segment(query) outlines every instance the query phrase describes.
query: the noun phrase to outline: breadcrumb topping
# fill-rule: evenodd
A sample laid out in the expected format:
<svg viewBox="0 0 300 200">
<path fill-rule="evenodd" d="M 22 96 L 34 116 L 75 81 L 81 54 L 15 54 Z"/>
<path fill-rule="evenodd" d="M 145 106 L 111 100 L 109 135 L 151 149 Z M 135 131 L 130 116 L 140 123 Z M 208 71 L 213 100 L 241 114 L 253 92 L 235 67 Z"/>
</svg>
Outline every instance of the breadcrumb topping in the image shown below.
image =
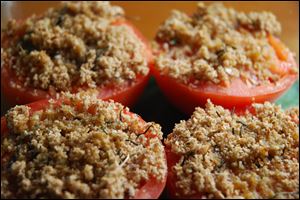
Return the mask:
<svg viewBox="0 0 300 200">
<path fill-rule="evenodd" d="M 119 85 L 127 81 L 133 81 L 139 76 L 147 75 L 149 71 L 147 61 L 144 55 L 145 47 L 129 27 L 125 25 L 114 25 L 119 20 L 124 20 L 124 12 L 119 6 L 111 6 L 109 2 L 65 2 L 63 7 L 55 9 L 49 9 L 46 13 L 41 16 L 32 16 L 26 20 L 21 24 L 13 20 L 8 23 L 7 27 L 2 33 L 6 38 L 1 53 L 2 61 L 9 66 L 16 74 L 20 80 L 28 86 L 45 90 L 54 89 L 57 91 L 71 91 L 71 87 L 76 86 L 86 86 L 93 88 L 110 84 L 114 84 Z"/>
<path fill-rule="evenodd" d="M 255 115 L 248 112 L 243 116 L 238 116 L 225 109 L 220 106 L 215 106 L 209 100 L 205 109 L 198 107 L 188 121 L 182 121 L 176 125 L 173 131 L 165 141 L 166 146 L 171 152 L 180 156 L 180 160 L 170 169 L 176 177 L 177 196 L 200 194 L 204 198 L 299 198 L 299 128 L 290 115 L 284 111 L 280 107 L 270 103 L 260 104 L 253 104 Z"/>
<path fill-rule="evenodd" d="M 161 128 L 158 124 L 141 122 L 140 118 L 134 114 L 130 114 L 128 109 L 118 103 L 101 101 L 94 96 L 79 94 L 73 95 L 67 94 L 62 104 L 58 104 L 54 101 L 50 101 L 50 106 L 40 111 L 32 112 L 29 106 L 16 106 L 9 111 L 6 116 L 9 133 L 1 137 L 1 198 L 127 198 L 134 197 L 135 193 L 147 180 L 154 178 L 159 181 L 163 180 L 167 171 L 164 148 L 161 142 L 162 136 Z"/>
<path fill-rule="evenodd" d="M 240 78 L 245 81 L 248 85 L 257 85 L 274 82 L 281 78 L 281 75 L 272 72 L 271 68 L 277 66 L 278 60 L 275 50 L 270 44 L 268 40 L 268 35 L 279 35 L 281 31 L 281 27 L 275 16 L 271 13 L 267 12 L 252 12 L 248 13 L 240 12 L 225 7 L 221 4 L 217 3 L 206 6 L 202 3 L 199 3 L 196 12 L 191 16 L 179 11 L 174 10 L 169 18 L 160 26 L 156 36 L 156 42 L 154 46 L 156 53 L 156 65 L 162 74 L 168 75 L 186 84 L 190 83 L 209 82 L 226 86 L 230 85 L 231 79 Z M 292 65 L 293 71 L 297 71 L 297 67 Z"/>
</svg>

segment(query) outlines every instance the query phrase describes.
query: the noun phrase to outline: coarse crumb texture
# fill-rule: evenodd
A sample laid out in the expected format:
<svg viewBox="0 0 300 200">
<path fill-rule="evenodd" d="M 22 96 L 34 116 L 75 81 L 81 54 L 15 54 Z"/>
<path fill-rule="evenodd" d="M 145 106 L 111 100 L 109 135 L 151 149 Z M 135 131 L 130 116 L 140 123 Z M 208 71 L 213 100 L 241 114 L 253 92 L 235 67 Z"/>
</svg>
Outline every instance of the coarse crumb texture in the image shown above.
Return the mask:
<svg viewBox="0 0 300 200">
<path fill-rule="evenodd" d="M 216 3 L 206 6 L 199 2 L 196 12 L 191 16 L 179 11 L 174 10 L 171 15 L 159 28 L 154 45 L 156 57 L 156 65 L 162 74 L 171 76 L 186 84 L 192 81 L 196 83 L 209 82 L 226 86 L 230 85 L 230 81 L 235 78 L 242 78 L 249 86 L 275 82 L 282 76 L 271 72 L 279 62 L 274 48 L 270 45 L 268 35 L 279 35 L 281 31 L 281 27 L 275 16 L 268 12 L 249 12 L 251 13 L 238 12 L 230 8 L 226 8 L 221 3 Z M 293 66 L 292 71 L 297 72 L 297 67 Z"/>
<path fill-rule="evenodd" d="M 5 29 L 2 33 L 5 38 L 5 43 L 1 49 L 1 63 L 10 66 L 11 70 L 15 72 L 18 78 L 28 86 L 45 90 L 52 89 L 59 91 L 70 91 L 72 86 L 86 86 L 94 88 L 100 86 L 111 84 L 119 85 L 128 82 L 133 82 L 138 76 L 142 76 L 148 74 L 149 70 L 145 54 L 145 46 L 135 34 L 132 29 L 125 25 L 116 25 L 117 21 L 124 20 L 124 12 L 119 6 L 111 6 L 109 2 L 66 2 L 62 7 L 55 9 L 50 9 L 44 14 L 40 16 L 34 16 L 27 19 L 22 23 L 18 23 L 14 20 L 10 21 Z"/>
<path fill-rule="evenodd" d="M 255 116 L 248 112 L 242 116 L 238 116 L 225 109 L 220 106 L 215 106 L 209 101 L 206 105 L 205 109 L 198 107 L 188 121 L 182 121 L 176 125 L 173 131 L 165 141 L 166 146 L 171 152 L 180 156 L 180 160 L 170 169 L 177 178 L 175 183 L 177 188 L 176 195 L 191 195 L 200 194 L 205 198 L 281 198 L 299 198 L 299 131 L 298 126 L 292 119 L 289 114 L 285 113 L 281 108 L 270 103 L 260 104 L 254 104 Z"/>
<path fill-rule="evenodd" d="M 286 112 L 290 117 L 291 115 L 291 118 L 299 122 L 299 107 L 290 107 L 292 108 L 288 108 L 286 111 Z"/>
<path fill-rule="evenodd" d="M 161 128 L 158 124 L 142 122 L 137 115 L 129 113 L 128 109 L 117 103 L 101 101 L 92 96 L 78 95 L 68 95 L 63 104 L 59 105 L 53 101 L 48 108 L 32 113 L 28 106 L 17 106 L 11 109 L 6 115 L 7 125 L 10 133 L 1 136 L 1 198 L 129 198 L 134 196 L 139 187 L 147 181 L 154 178 L 158 181 L 163 181 L 167 171 L 164 148 L 161 142 L 162 136 Z"/>
</svg>

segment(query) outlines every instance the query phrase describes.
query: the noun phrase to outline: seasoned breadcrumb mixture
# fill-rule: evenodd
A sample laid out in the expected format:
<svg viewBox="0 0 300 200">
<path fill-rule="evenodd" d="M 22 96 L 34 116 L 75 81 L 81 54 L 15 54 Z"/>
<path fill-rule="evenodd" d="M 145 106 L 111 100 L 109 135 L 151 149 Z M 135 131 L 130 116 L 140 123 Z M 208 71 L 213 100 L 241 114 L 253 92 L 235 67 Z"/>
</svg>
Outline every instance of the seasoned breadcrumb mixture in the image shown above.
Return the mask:
<svg viewBox="0 0 300 200">
<path fill-rule="evenodd" d="M 289 114 L 285 113 L 281 108 L 270 103 L 260 104 L 254 104 L 255 112 L 255 116 L 248 112 L 245 116 L 238 116 L 225 109 L 220 106 L 215 106 L 209 100 L 205 109 L 198 107 L 188 121 L 182 121 L 176 125 L 173 131 L 165 141 L 166 146 L 172 152 L 181 156 L 179 161 L 171 169 L 177 178 L 176 186 L 178 189 L 176 195 L 190 195 L 201 193 L 204 198 L 287 198 L 299 198 L 299 127 L 292 119 Z"/>
<path fill-rule="evenodd" d="M 130 116 L 127 108 L 118 103 L 106 102 L 96 99 L 96 97 L 78 94 L 76 95 L 66 95 L 64 103 L 60 106 L 52 100 L 49 108 L 32 113 L 28 106 L 17 106 L 13 108 L 6 114 L 6 118 L 9 131 L 8 135 L 1 137 L 1 198 L 129 198 L 134 196 L 138 188 L 153 176 L 158 180 L 163 180 L 167 171 L 165 159 L 164 148 L 161 142 L 162 136 L 161 127 L 154 123 L 141 123 L 137 115 Z M 151 133 L 151 137 L 145 136 Z"/>
<path fill-rule="evenodd" d="M 277 81 L 281 76 L 274 73 L 269 69 L 277 65 L 278 59 L 275 51 L 268 41 L 268 35 L 279 35 L 281 31 L 281 27 L 275 16 L 268 12 L 251 12 L 247 14 L 243 12 L 238 12 L 230 8 L 226 8 L 220 3 L 207 6 L 199 2 L 196 12 L 191 16 L 179 11 L 174 10 L 171 15 L 159 28 L 154 46 L 156 56 L 156 65 L 162 74 L 168 75 L 186 84 L 192 82 L 199 83 L 208 81 L 217 84 L 228 86 L 233 78 L 241 78 L 249 85 L 258 85 Z M 294 66 L 293 71 L 297 71 L 296 66 Z"/>
<path fill-rule="evenodd" d="M 1 50 L 1 57 L 4 64 L 8 64 L 20 79 L 28 86 L 45 90 L 54 89 L 57 91 L 70 91 L 72 86 L 87 86 L 92 88 L 109 84 L 119 84 L 129 81 L 133 81 L 139 76 L 148 74 L 149 70 L 147 62 L 144 55 L 145 47 L 143 43 L 136 37 L 131 29 L 124 25 L 113 25 L 119 20 L 124 20 L 124 12 L 120 7 L 112 6 L 107 2 L 66 2 L 63 7 L 56 9 L 49 9 L 43 16 L 33 16 L 26 20 L 22 25 L 13 20 L 9 22 L 6 29 L 2 32 L 8 42 Z"/>
</svg>

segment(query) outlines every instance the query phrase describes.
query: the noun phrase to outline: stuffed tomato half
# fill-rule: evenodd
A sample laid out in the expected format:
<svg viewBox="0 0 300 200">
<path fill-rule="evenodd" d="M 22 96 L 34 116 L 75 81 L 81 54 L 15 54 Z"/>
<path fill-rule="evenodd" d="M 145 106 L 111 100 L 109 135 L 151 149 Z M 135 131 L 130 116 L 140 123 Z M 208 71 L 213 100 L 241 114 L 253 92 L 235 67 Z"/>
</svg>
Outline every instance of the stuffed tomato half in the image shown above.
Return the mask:
<svg viewBox="0 0 300 200">
<path fill-rule="evenodd" d="M 79 91 L 93 90 L 101 99 L 112 99 L 128 106 L 132 106 L 143 90 L 149 78 L 149 65 L 152 61 L 151 52 L 147 42 L 139 31 L 125 19 L 124 12 L 119 6 L 111 6 L 108 2 L 65 2 L 62 6 L 48 11 L 41 15 L 18 21 L 10 20 L 1 35 L 1 54 L 2 58 L 1 65 L 1 91 L 8 104 L 12 105 L 29 103 L 41 99 L 54 97 L 61 92 L 68 92 L 75 93 Z"/>
<path fill-rule="evenodd" d="M 173 11 L 171 16 L 160 26 L 156 36 L 154 47 L 155 61 L 152 71 L 159 86 L 169 100 L 182 111 L 191 114 L 196 106 L 203 106 L 208 98 L 214 103 L 231 109 L 244 110 L 253 103 L 257 102 L 274 101 L 292 86 L 297 79 L 298 67 L 291 52 L 278 38 L 282 27 L 273 14 L 266 12 L 259 13 L 255 12 L 246 13 L 227 8 L 220 4 L 205 5 L 200 2 L 195 13 L 191 16 L 179 11 Z"/>
<path fill-rule="evenodd" d="M 26 105 L 17 106 L 9 110 L 5 116 L 1 118 L 1 198 L 96 198 L 136 198 L 151 199 L 158 198 L 163 190 L 166 182 L 167 166 L 164 148 L 161 142 L 162 136 L 161 128 L 158 124 L 146 122 L 121 104 L 110 101 L 101 101 L 96 95 L 76 94 L 77 95 L 66 94 L 56 100 L 42 100 Z"/>
<path fill-rule="evenodd" d="M 209 101 L 206 105 L 205 109 L 197 107 L 190 119 L 176 124 L 172 132 L 165 141 L 168 166 L 168 172 L 167 187 L 169 195 L 174 198 L 213 199 L 269 199 L 274 198 L 295 199 L 299 199 L 299 109 L 296 108 L 284 111 L 280 107 L 268 102 L 263 104 L 253 104 L 251 108 L 251 112 L 248 111 L 241 115 L 237 115 L 231 111 L 220 106 L 216 106 Z"/>
</svg>

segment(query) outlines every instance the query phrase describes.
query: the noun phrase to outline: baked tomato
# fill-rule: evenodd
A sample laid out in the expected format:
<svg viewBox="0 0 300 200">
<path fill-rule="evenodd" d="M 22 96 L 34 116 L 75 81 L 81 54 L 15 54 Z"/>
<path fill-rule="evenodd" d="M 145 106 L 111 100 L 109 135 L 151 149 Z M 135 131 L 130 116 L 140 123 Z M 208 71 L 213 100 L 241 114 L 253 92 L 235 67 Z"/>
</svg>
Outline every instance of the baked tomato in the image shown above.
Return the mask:
<svg viewBox="0 0 300 200">
<path fill-rule="evenodd" d="M 31 87 L 26 85 L 22 82 L 11 68 L 8 63 L 3 62 L 1 69 L 1 91 L 7 104 L 11 106 L 18 104 L 24 104 L 47 98 L 47 99 L 56 97 L 57 93 L 54 89 L 45 90 Z M 130 107 L 134 104 L 145 87 L 149 79 L 150 73 L 144 75 L 137 74 L 136 80 L 130 80 L 118 85 L 114 84 L 107 84 L 104 86 L 97 86 L 98 97 L 105 100 L 110 99 L 122 103 L 122 104 Z M 143 46 L 144 52 L 142 52 L 147 61 L 148 66 L 152 65 L 152 53 L 148 42 L 140 32 L 129 22 L 121 19 L 111 23 L 114 26 L 123 26 L 128 27 L 137 38 L 142 42 Z M 82 86 L 71 87 L 70 92 L 75 93 L 81 90 L 85 90 L 90 89 L 84 85 Z M 5 35 L 1 37 L 2 48 L 7 48 L 8 39 Z M 20 30 L 20 33 L 18 37 L 22 36 L 24 31 Z M 14 39 L 18 39 L 16 36 Z"/>
<path fill-rule="evenodd" d="M 155 57 L 155 65 L 151 70 L 158 84 L 169 100 L 182 111 L 190 114 L 196 106 L 203 106 L 208 98 L 214 103 L 230 109 L 243 110 L 255 102 L 273 101 L 290 88 L 297 78 L 298 67 L 291 52 L 277 37 L 281 32 L 281 24 L 272 13 L 247 13 L 228 8 L 222 4 L 209 4 L 199 3 L 194 13 L 190 15 L 180 11 L 173 12 L 160 26 L 157 31 L 153 50 Z"/>
<path fill-rule="evenodd" d="M 295 108 L 284 110 L 281 107 L 269 102 L 262 104 L 255 104 L 251 105 L 249 112 L 239 115 L 229 110 L 213 104 L 209 101 L 204 108 L 196 108 L 190 119 L 180 121 L 164 141 L 168 167 L 167 188 L 168 193 L 171 198 L 186 199 L 199 199 L 256 198 L 278 198 L 281 196 L 287 198 L 297 198 L 298 192 L 298 177 L 293 175 L 298 173 L 299 129 L 299 109 Z M 286 182 L 292 183 L 294 180 L 296 184 L 290 184 L 288 189 L 281 185 L 286 185 L 283 179 L 276 179 L 273 175 L 273 173 L 279 172 L 287 176 Z M 268 187 L 261 187 L 262 182 L 269 182 Z M 276 139 L 276 149 L 273 142 L 275 137 Z M 279 164 L 277 163 L 294 163 L 292 164 Z M 279 148 L 279 144 L 286 144 Z M 266 173 L 266 169 L 271 170 Z"/>
<path fill-rule="evenodd" d="M 147 181 L 143 181 L 138 187 L 135 192 L 135 195 L 129 198 L 136 199 L 158 199 L 165 187 L 167 179 L 167 171 L 165 167 L 164 175 L 162 180 L 158 180 L 158 178 L 151 174 L 150 177 Z M 122 113 L 120 112 L 119 114 L 122 122 L 129 122 L 129 123 L 138 121 L 139 125 L 143 126 L 147 126 L 146 122 L 139 116 L 135 114 L 130 112 L 126 109 L 123 109 Z M 46 99 L 34 102 L 26 105 L 30 108 L 29 114 L 30 116 L 39 111 L 45 110 L 50 107 L 49 100 Z M 82 111 L 83 109 L 83 102 L 70 103 L 70 100 L 67 98 L 61 98 L 52 101 L 51 105 L 57 110 L 62 105 L 73 105 L 75 108 L 75 110 Z M 7 126 L 7 121 L 5 117 L 1 117 L 1 140 L 6 137 L 9 133 L 9 129 Z M 154 138 L 159 136 L 154 133 L 148 128 L 145 130 L 139 130 L 143 133 L 136 133 L 139 135 L 144 134 L 146 139 Z M 4 152 L 1 156 L 1 163 L 3 164 L 9 160 L 10 155 Z M 95 106 L 91 105 L 87 108 L 87 112 L 94 115 L 96 111 Z M 163 152 L 164 162 L 167 166 L 166 156 L 165 152 Z M 146 146 L 144 143 L 144 148 L 148 148 L 149 140 L 146 140 Z M 132 125 L 136 127 L 136 124 Z M 134 167 L 133 170 L 137 170 Z"/>
<path fill-rule="evenodd" d="M 271 71 L 282 76 L 279 81 L 272 83 L 256 86 L 249 86 L 241 78 L 236 78 L 232 80 L 229 86 L 218 85 L 211 82 L 204 82 L 196 84 L 192 83 L 188 84 L 184 84 L 173 78 L 167 75 L 162 75 L 156 66 L 152 66 L 151 70 L 160 88 L 169 100 L 171 102 L 182 111 L 188 114 L 192 113 L 195 107 L 204 105 L 209 98 L 214 104 L 221 105 L 226 108 L 239 110 L 243 110 L 253 103 L 261 103 L 267 101 L 274 101 L 290 88 L 297 79 L 299 74 L 291 69 L 297 65 L 291 53 L 282 43 L 279 39 L 269 36 L 269 42 L 276 52 L 278 58 L 277 65 L 271 67 Z"/>
</svg>

